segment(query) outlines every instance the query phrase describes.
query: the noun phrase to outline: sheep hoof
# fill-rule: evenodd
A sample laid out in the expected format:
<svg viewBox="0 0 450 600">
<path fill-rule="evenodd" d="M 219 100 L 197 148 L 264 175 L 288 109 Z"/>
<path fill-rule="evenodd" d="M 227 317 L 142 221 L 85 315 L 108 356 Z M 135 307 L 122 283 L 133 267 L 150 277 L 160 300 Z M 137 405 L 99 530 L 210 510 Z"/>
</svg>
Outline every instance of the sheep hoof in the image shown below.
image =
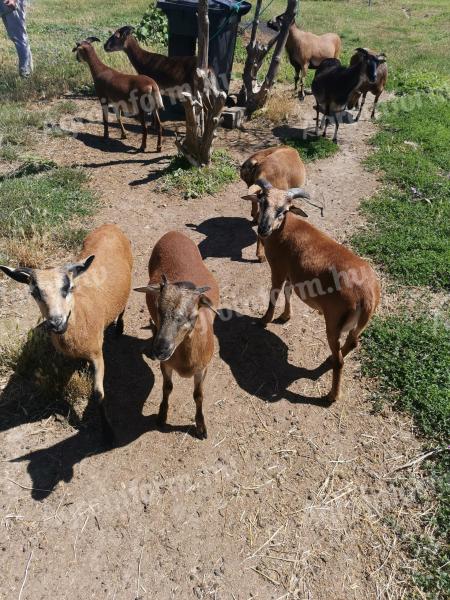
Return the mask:
<svg viewBox="0 0 450 600">
<path fill-rule="evenodd" d="M 257 255 L 257 258 L 260 263 L 264 263 L 266 260 L 266 259 L 265 255 Z"/>
<path fill-rule="evenodd" d="M 138 150 L 138 152 L 140 152 L 145 153 L 146 149 L 146 147 L 145 146 L 141 146 Z"/>
<path fill-rule="evenodd" d="M 161 146 L 157 146 L 156 151 L 156 153 L 160 153 L 162 151 L 162 147 Z"/>
<path fill-rule="evenodd" d="M 279 319 L 281 323 L 285 323 L 289 321 L 291 317 L 290 313 L 288 314 L 282 313 L 279 318 Z"/>
<path fill-rule="evenodd" d="M 207 430 L 205 425 L 204 424 L 200 426 L 198 424 L 196 427 L 196 437 L 199 439 L 207 439 Z"/>
<path fill-rule="evenodd" d="M 325 402 L 331 405 L 339 399 L 338 396 L 329 392 L 324 398 Z"/>
<path fill-rule="evenodd" d="M 123 139 L 127 139 L 127 135 L 124 133 L 122 133 L 121 137 L 122 141 Z"/>
</svg>

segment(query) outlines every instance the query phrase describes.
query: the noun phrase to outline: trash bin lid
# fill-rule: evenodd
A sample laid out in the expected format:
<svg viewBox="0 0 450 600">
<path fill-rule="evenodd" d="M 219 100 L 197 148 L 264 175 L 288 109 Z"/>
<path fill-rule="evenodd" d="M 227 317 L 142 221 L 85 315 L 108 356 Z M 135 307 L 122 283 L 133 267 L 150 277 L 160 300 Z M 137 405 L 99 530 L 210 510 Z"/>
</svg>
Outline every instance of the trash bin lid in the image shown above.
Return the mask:
<svg viewBox="0 0 450 600">
<path fill-rule="evenodd" d="M 208 7 L 209 5 L 209 10 L 216 11 L 225 11 L 230 12 L 235 11 L 240 15 L 245 15 L 251 10 L 251 4 L 244 0 L 209 0 Z M 156 7 L 166 9 L 186 9 L 196 11 L 198 10 L 198 0 L 159 0 Z"/>
</svg>

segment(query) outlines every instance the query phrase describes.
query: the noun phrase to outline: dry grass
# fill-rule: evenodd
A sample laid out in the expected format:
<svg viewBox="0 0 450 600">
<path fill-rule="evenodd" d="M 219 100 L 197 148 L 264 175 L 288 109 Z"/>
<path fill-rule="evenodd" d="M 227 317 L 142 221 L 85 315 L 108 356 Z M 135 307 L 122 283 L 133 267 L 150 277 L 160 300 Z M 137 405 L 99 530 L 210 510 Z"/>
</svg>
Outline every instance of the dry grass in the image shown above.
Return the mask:
<svg viewBox="0 0 450 600">
<path fill-rule="evenodd" d="M 257 116 L 260 116 L 274 124 L 279 124 L 288 121 L 290 116 L 298 112 L 299 104 L 297 99 L 291 95 L 287 95 L 291 92 L 275 90 L 270 95 L 264 108 L 257 112 Z"/>
<path fill-rule="evenodd" d="M 30 237 L 25 238 L 23 237 L 6 239 L 3 245 L 3 252 L 9 261 L 23 267 L 34 268 L 42 268 L 46 263 L 49 256 L 54 256 L 58 250 L 55 244 L 55 242 L 47 232 L 41 234 L 36 232 Z"/>
</svg>

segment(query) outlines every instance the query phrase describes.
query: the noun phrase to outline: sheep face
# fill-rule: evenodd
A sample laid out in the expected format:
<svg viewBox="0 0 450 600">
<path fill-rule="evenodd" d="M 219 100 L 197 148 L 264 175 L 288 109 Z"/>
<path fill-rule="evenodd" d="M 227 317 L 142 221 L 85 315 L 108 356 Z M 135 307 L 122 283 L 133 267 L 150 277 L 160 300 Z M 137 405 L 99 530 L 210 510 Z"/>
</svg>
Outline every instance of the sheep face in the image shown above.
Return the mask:
<svg viewBox="0 0 450 600">
<path fill-rule="evenodd" d="M 92 36 L 81 42 L 77 42 L 75 46 L 72 50 L 72 52 L 76 53 L 76 58 L 78 62 L 88 62 L 88 58 L 91 47 L 92 42 L 100 42 L 99 38 Z"/>
<path fill-rule="evenodd" d="M 163 362 L 169 360 L 177 348 L 185 338 L 193 332 L 199 313 L 199 308 L 203 305 L 212 308 L 209 299 L 203 295 L 210 287 L 197 288 L 193 283 L 186 281 L 169 283 L 164 276 L 162 285 L 150 285 L 145 288 L 137 288 L 136 291 L 141 291 L 155 296 L 157 300 L 158 320 L 156 337 L 154 337 L 152 353 L 155 359 Z"/>
<path fill-rule="evenodd" d="M 357 52 L 366 66 L 366 75 L 370 83 L 375 83 L 377 76 L 377 69 L 380 64 L 386 62 L 386 58 L 383 54 L 377 55 L 373 54 L 362 48 L 357 48 Z"/>
<path fill-rule="evenodd" d="M 277 16 L 267 22 L 267 27 L 277 32 L 279 32 L 281 28 L 283 21 L 283 20 L 284 14 Z"/>
<path fill-rule="evenodd" d="M 282 226 L 286 215 L 289 211 L 307 218 L 307 214 L 300 208 L 294 204 L 294 199 L 300 197 L 309 198 L 309 194 L 301 188 L 293 188 L 287 191 L 275 189 L 266 181 L 260 179 L 255 183 L 260 186 L 260 193 L 244 196 L 243 199 L 249 200 L 253 203 L 257 202 L 259 207 L 258 216 L 258 236 L 263 239 L 268 237 Z"/>
<path fill-rule="evenodd" d="M 42 315 L 45 320 L 44 325 L 50 333 L 62 334 L 66 332 L 73 306 L 73 290 L 75 286 L 74 279 L 87 270 L 95 256 L 91 256 L 83 262 L 67 265 L 61 268 L 39 269 L 18 268 L 14 269 L 4 266 L 0 266 L 2 271 L 17 282 L 28 284 L 31 294 L 37 303 Z"/>
<path fill-rule="evenodd" d="M 104 50 L 107 52 L 112 52 L 124 50 L 128 36 L 134 32 L 134 28 L 130 26 L 125 26 L 116 30 L 108 39 L 104 45 Z"/>
</svg>

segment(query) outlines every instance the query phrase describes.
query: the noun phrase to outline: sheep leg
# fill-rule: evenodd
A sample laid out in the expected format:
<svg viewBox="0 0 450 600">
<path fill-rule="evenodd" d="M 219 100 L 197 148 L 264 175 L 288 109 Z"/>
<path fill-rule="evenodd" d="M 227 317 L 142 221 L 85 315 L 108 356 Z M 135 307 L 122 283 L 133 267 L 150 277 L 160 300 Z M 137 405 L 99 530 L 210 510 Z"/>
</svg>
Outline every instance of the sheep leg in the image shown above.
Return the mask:
<svg viewBox="0 0 450 600">
<path fill-rule="evenodd" d="M 272 284 L 271 288 L 268 308 L 264 316 L 262 317 L 261 321 L 263 325 L 270 323 L 273 319 L 277 301 L 281 290 L 286 278 L 286 274 L 282 275 L 272 270 Z"/>
<path fill-rule="evenodd" d="M 319 106 L 317 102 L 316 111 L 316 126 L 315 135 L 318 136 L 319 132 Z"/>
<path fill-rule="evenodd" d="M 300 77 L 299 74 L 301 67 L 302 66 L 298 63 L 296 63 L 293 65 L 295 70 L 294 85 L 294 91 L 296 91 L 298 86 L 298 82 Z"/>
<path fill-rule="evenodd" d="M 94 387 L 93 398 L 98 406 L 101 423 L 103 437 L 107 446 L 112 446 L 114 443 L 114 433 L 106 413 L 104 394 L 104 361 L 102 353 L 100 353 L 91 360 L 94 368 Z"/>
<path fill-rule="evenodd" d="M 336 113 L 334 115 L 335 126 L 335 130 L 333 138 L 332 142 L 337 143 L 337 135 L 339 127 L 339 120 Z"/>
<path fill-rule="evenodd" d="M 257 237 L 257 241 L 256 254 L 257 258 L 260 263 L 265 262 L 266 258 L 265 256 L 264 245 L 263 241 L 258 235 Z"/>
<path fill-rule="evenodd" d="M 158 135 L 156 152 L 161 152 L 162 146 L 162 126 L 160 118 L 158 109 L 155 109 L 153 113 L 154 121 L 155 128 L 157 129 L 157 135 Z"/>
<path fill-rule="evenodd" d="M 159 408 L 158 417 L 158 422 L 160 426 L 164 426 L 167 420 L 169 396 L 173 389 L 173 384 L 172 379 L 173 369 L 167 363 L 161 362 L 160 366 L 163 377 L 163 397 Z"/>
<path fill-rule="evenodd" d="M 116 321 L 115 328 L 115 333 L 117 337 L 121 336 L 123 334 L 124 328 L 124 323 L 123 316 L 125 311 L 122 311 L 119 315 Z"/>
<path fill-rule="evenodd" d="M 139 112 L 139 117 L 142 127 L 142 142 L 139 151 L 144 152 L 145 152 L 147 143 L 147 135 L 148 135 L 145 116 L 145 113 L 142 111 Z"/>
<path fill-rule="evenodd" d="M 367 93 L 365 93 L 362 95 L 361 102 L 359 108 L 359 110 L 355 119 L 357 121 L 358 121 L 361 115 L 362 110 L 365 102 Z"/>
<path fill-rule="evenodd" d="M 193 395 L 196 406 L 196 412 L 195 416 L 196 426 L 196 434 L 199 439 L 207 439 L 207 431 L 202 410 L 203 398 L 203 384 L 207 371 L 207 367 L 200 372 L 194 375 L 194 393 Z"/>
<path fill-rule="evenodd" d="M 127 139 L 127 136 L 126 131 L 123 124 L 122 117 L 123 116 L 122 109 L 120 108 L 118 108 L 117 113 L 117 117 L 119 125 L 121 129 L 121 139 Z"/>
<path fill-rule="evenodd" d="M 327 397 L 330 402 L 333 402 L 339 399 L 342 370 L 344 362 L 340 346 L 340 332 L 333 327 L 330 327 L 327 323 L 327 337 L 331 352 L 332 378 L 332 387 Z"/>
<path fill-rule="evenodd" d="M 322 137 L 326 137 L 326 132 L 329 122 L 329 121 L 326 115 L 324 115 L 322 122 L 322 127 L 324 124 L 323 134 L 322 132 Z"/>
<path fill-rule="evenodd" d="M 109 139 L 109 128 L 108 115 L 109 117 L 108 110 L 108 101 L 107 99 L 103 99 L 102 101 L 101 99 L 102 114 L 104 130 L 104 132 L 103 136 L 105 140 Z"/>
<path fill-rule="evenodd" d="M 291 316 L 291 298 L 293 287 L 291 281 L 287 279 L 284 286 L 285 305 L 283 313 L 280 315 L 280 319 L 282 322 L 286 322 L 290 320 Z"/>
<path fill-rule="evenodd" d="M 304 87 L 304 82 L 307 75 L 308 65 L 308 64 L 302 66 L 301 71 L 302 69 L 302 74 L 300 80 L 300 87 L 299 98 L 300 100 L 304 100 L 305 96 Z"/>
<path fill-rule="evenodd" d="M 379 98 L 381 94 L 381 93 L 377 95 L 376 94 L 373 107 L 371 115 L 371 119 L 373 119 L 375 118 L 375 114 L 376 106 L 378 102 Z"/>
</svg>

